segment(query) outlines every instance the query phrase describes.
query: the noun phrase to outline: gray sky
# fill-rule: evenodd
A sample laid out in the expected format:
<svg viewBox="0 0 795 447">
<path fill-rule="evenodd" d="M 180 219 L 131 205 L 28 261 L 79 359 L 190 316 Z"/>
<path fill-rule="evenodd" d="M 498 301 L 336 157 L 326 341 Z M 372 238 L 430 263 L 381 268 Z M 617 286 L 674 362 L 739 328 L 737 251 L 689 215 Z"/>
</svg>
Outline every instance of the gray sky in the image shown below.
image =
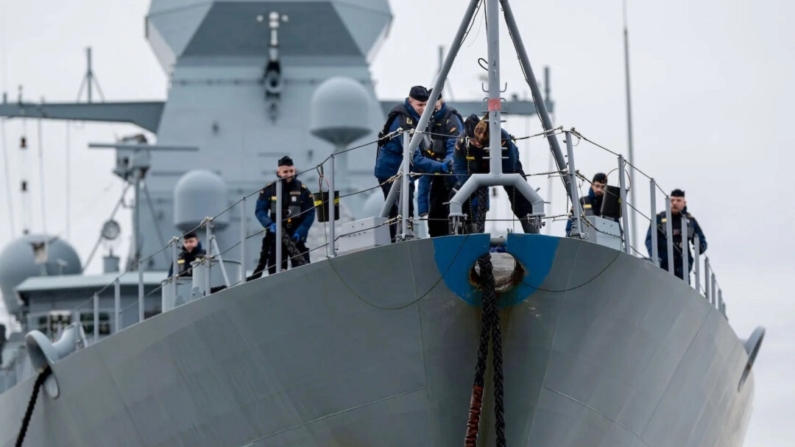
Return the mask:
<svg viewBox="0 0 795 447">
<path fill-rule="evenodd" d="M 795 276 L 795 243 L 790 235 L 795 212 L 786 176 L 794 162 L 795 136 L 788 130 L 792 114 L 787 111 L 795 101 L 795 32 L 788 21 L 795 11 L 793 2 L 762 0 L 753 2 L 706 0 L 699 2 L 672 0 L 656 3 L 631 1 L 628 8 L 636 164 L 668 190 L 678 187 L 686 190 L 690 209 L 706 232 L 710 256 L 726 299 L 730 322 L 739 337 L 746 338 L 758 324 L 767 327 L 767 336 L 755 368 L 756 396 L 746 447 L 790 446 L 795 440 L 787 412 L 795 406 L 795 389 L 790 380 L 795 364 L 795 310 L 790 283 Z M 53 101 L 74 101 L 85 69 L 84 46 L 93 46 L 94 71 L 108 100 L 165 99 L 168 82 L 143 35 L 143 23 L 149 1 L 126 2 L 37 0 L 22 2 L 0 1 L 0 86 L 15 100 L 17 85 L 24 83 L 25 98 Z M 551 67 L 556 124 L 579 129 L 587 138 L 626 154 L 626 129 L 621 2 L 584 0 L 540 1 L 512 1 L 537 78 L 542 78 L 543 65 Z M 381 48 L 371 68 L 379 98 L 403 98 L 409 85 L 430 83 L 437 68 L 437 45 L 448 46 L 460 21 L 465 0 L 391 0 L 394 17 L 390 37 Z M 72 178 L 70 239 L 84 261 L 123 187 L 111 173 L 113 152 L 87 149 L 87 142 L 106 142 L 139 130 L 128 125 L 72 124 L 70 130 Z M 46 231 L 66 236 L 65 179 L 66 123 L 46 122 L 43 126 L 46 216 Z M 449 75 L 454 99 L 481 99 L 477 57 L 487 57 L 481 14 Z M 587 174 L 616 167 L 616 159 L 584 142 L 577 147 L 577 168 Z M 502 27 L 502 66 L 509 93 L 527 94 L 510 41 Z M 542 172 L 548 169 L 548 146 L 537 139 L 519 146 L 528 172 Z M 30 160 L 33 231 L 43 231 L 37 157 Z M 15 195 L 19 172 L 16 149 L 23 126 L 17 119 L 5 125 Z M 638 207 L 648 215 L 648 180 L 637 178 Z M 563 192 L 556 179 L 553 212 L 564 212 Z M 510 120 L 507 127 L 514 135 L 526 135 L 527 122 Z M 37 151 L 36 121 L 26 122 L 29 145 Z M 0 247 L 13 236 L 7 218 L 0 227 Z M 0 211 L 7 214 L 6 182 L 0 182 Z M 19 197 L 14 197 L 16 232 L 21 230 Z M 545 193 L 547 180 L 538 178 L 530 180 Z M 120 215 L 123 231 L 130 230 L 128 213 Z M 532 118 L 529 129 L 533 134 L 540 130 L 539 120 Z M 100 272 L 99 255 L 87 272 Z M 552 231 L 562 233 L 564 223 L 556 223 Z M 505 214 L 504 202 L 496 213 Z"/>
</svg>

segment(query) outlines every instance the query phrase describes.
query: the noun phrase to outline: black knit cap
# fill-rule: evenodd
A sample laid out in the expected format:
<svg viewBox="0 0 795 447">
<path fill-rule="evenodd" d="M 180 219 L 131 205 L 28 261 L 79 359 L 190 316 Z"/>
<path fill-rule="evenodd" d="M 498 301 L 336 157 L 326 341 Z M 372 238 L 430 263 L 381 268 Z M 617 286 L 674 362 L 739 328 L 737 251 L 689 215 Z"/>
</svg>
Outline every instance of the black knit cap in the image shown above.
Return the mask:
<svg viewBox="0 0 795 447">
<path fill-rule="evenodd" d="M 675 189 L 670 193 L 671 197 L 685 197 L 685 193 L 683 190 L 679 189 Z"/>
<path fill-rule="evenodd" d="M 466 135 L 471 138 L 474 137 L 474 130 L 478 123 L 479 123 L 480 119 L 476 114 L 471 114 L 465 119 L 464 126 L 466 131 Z"/>
<path fill-rule="evenodd" d="M 285 166 L 293 166 L 293 160 L 288 156 L 284 156 L 278 160 L 278 167 Z"/>
<path fill-rule="evenodd" d="M 428 93 L 429 99 L 433 91 L 433 88 L 432 88 L 428 90 Z M 443 91 L 439 93 L 439 97 L 437 98 L 437 102 L 440 99 L 442 99 Z"/>
<path fill-rule="evenodd" d="M 604 173 L 599 173 L 595 174 L 591 182 L 607 183 L 607 175 Z"/>
<path fill-rule="evenodd" d="M 410 97 L 416 100 L 424 102 L 428 100 L 429 96 L 429 91 L 423 86 L 418 85 L 414 86 L 410 89 L 409 96 Z"/>
<path fill-rule="evenodd" d="M 192 231 L 183 235 L 183 240 L 192 238 L 196 238 L 198 239 L 196 232 Z"/>
</svg>

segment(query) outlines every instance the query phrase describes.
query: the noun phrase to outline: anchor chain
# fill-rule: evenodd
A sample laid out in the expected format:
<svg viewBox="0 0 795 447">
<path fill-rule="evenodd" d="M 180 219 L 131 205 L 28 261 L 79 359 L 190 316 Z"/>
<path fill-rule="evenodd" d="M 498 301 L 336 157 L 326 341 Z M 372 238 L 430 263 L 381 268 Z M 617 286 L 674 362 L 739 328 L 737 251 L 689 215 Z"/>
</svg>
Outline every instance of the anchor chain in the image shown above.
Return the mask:
<svg viewBox="0 0 795 447">
<path fill-rule="evenodd" d="M 25 437 L 37 399 L 40 389 L 43 386 L 44 382 L 51 373 L 51 369 L 49 365 L 46 365 L 38 375 L 34 384 L 32 393 L 24 416 L 22 420 L 22 425 L 19 432 L 15 446 L 17 447 L 21 447 Z"/>
<path fill-rule="evenodd" d="M 480 339 L 475 377 L 470 405 L 469 417 L 465 439 L 465 447 L 475 447 L 479 429 L 486 364 L 488 353 L 489 336 L 491 336 L 493 355 L 494 402 L 496 447 L 505 447 L 504 394 L 503 383 L 501 333 L 500 321 L 494 277 L 490 254 L 485 254 L 478 259 L 483 295 L 483 304 Z"/>
</svg>

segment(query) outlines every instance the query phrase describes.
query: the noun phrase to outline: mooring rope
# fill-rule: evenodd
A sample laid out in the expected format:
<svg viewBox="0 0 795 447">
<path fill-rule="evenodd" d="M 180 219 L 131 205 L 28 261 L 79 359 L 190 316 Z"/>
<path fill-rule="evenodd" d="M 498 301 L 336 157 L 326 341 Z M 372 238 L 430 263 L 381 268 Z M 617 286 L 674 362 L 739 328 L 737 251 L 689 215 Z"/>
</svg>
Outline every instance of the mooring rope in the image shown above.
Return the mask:
<svg viewBox="0 0 795 447">
<path fill-rule="evenodd" d="M 27 406 L 26 412 L 22 420 L 22 425 L 19 432 L 15 446 L 17 447 L 21 447 L 27 431 L 37 399 L 40 389 L 43 386 L 44 382 L 51 373 L 51 369 L 48 364 L 39 374 L 34 384 L 32 393 Z"/>
<path fill-rule="evenodd" d="M 505 447 L 504 395 L 503 380 L 500 318 L 497 303 L 497 296 L 490 254 L 485 254 L 478 259 L 483 296 L 483 300 L 480 339 L 475 377 L 471 399 L 465 442 L 465 447 L 475 447 L 479 429 L 486 364 L 488 353 L 489 336 L 491 336 L 493 355 L 494 402 L 496 447 Z"/>
</svg>

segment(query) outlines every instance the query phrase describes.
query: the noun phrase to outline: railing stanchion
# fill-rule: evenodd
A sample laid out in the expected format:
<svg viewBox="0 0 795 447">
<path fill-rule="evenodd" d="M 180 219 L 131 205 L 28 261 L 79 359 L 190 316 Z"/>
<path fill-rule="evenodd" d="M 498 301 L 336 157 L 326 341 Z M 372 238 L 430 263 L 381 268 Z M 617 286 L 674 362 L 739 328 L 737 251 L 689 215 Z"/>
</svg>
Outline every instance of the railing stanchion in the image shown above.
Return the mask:
<svg viewBox="0 0 795 447">
<path fill-rule="evenodd" d="M 242 283 L 246 280 L 246 247 L 247 227 L 246 204 L 246 197 L 244 196 L 241 201 L 241 212 L 240 216 L 241 220 L 240 251 L 240 261 L 241 265 L 239 275 L 239 282 Z"/>
<path fill-rule="evenodd" d="M 671 203 L 668 197 L 666 197 L 666 215 L 665 230 L 667 246 L 667 265 L 669 273 L 673 275 L 674 273 L 674 258 L 673 237 L 672 218 Z"/>
<path fill-rule="evenodd" d="M 657 187 L 656 182 L 653 178 L 650 181 L 651 220 L 650 224 L 652 260 L 655 266 L 660 267 L 658 240 L 658 225 L 656 217 L 657 216 L 656 205 L 656 191 Z"/>
<path fill-rule="evenodd" d="M 632 254 L 631 239 L 631 230 L 628 221 L 628 210 L 631 208 L 627 206 L 625 178 L 625 161 L 622 154 L 618 156 L 619 172 L 619 180 L 620 194 L 621 208 L 623 231 L 622 230 L 626 254 Z"/>
</svg>

